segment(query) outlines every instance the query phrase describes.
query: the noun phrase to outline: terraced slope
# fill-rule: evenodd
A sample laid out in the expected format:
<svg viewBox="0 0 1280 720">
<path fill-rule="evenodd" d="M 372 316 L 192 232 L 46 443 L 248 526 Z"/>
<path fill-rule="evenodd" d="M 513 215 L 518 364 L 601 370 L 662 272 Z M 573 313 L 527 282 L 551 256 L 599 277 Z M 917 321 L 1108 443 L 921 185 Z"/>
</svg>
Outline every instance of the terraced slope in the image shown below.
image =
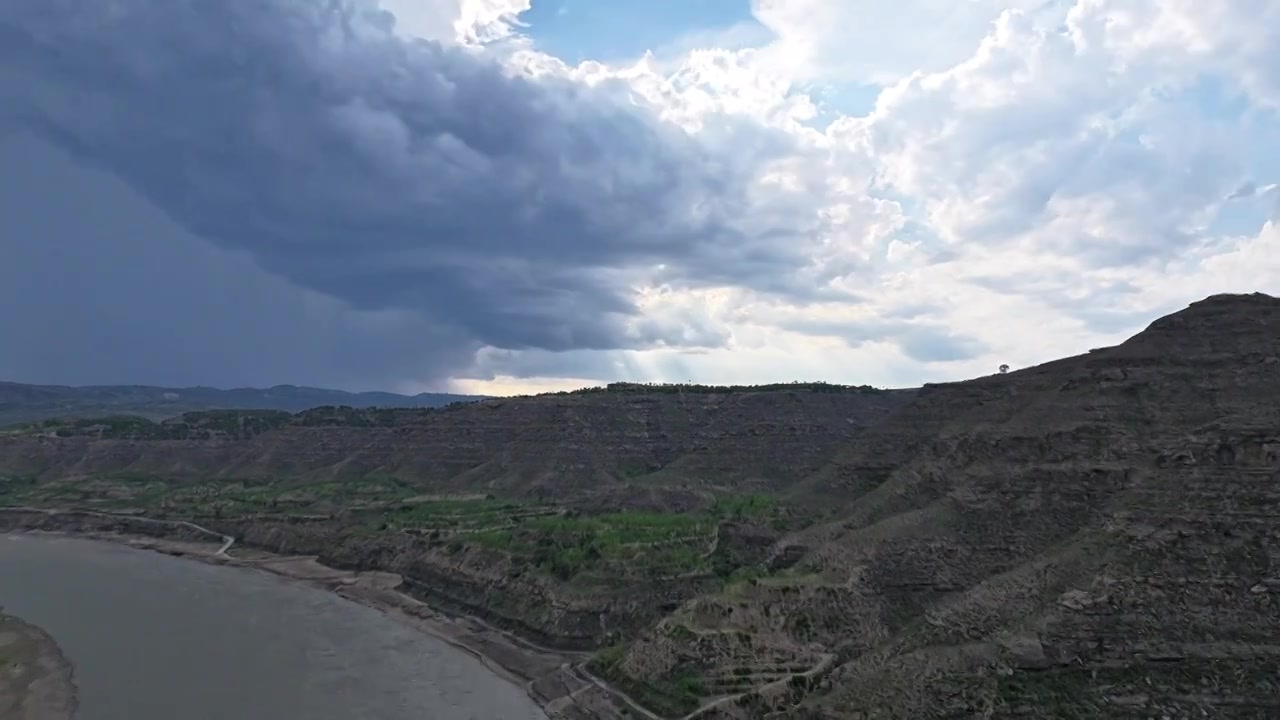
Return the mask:
<svg viewBox="0 0 1280 720">
<path fill-rule="evenodd" d="M 0 468 L 12 475 L 57 478 L 126 474 L 182 480 L 212 479 L 336 481 L 394 477 L 422 492 L 494 492 L 523 497 L 554 494 L 558 497 L 620 493 L 641 502 L 647 490 L 674 487 L 777 487 L 798 480 L 827 462 L 842 444 L 907 401 L 913 392 L 847 388 L 840 392 L 800 390 L 684 393 L 607 391 L 492 400 L 431 410 L 356 410 L 349 408 L 320 408 L 302 413 L 217 411 L 187 414 L 181 421 L 154 423 L 138 418 L 47 422 L 0 435 Z"/>
<path fill-rule="evenodd" d="M 831 464 L 794 490 L 796 504 L 829 508 L 826 518 L 777 542 L 770 554 L 799 558 L 787 571 L 691 600 L 600 667 L 626 687 L 667 699 L 672 711 L 688 711 L 719 695 L 732 698 L 703 713 L 706 717 L 887 718 L 1202 717 L 1247 718 L 1280 717 L 1280 361 L 1280 299 L 1258 296 L 1216 296 L 1160 321 L 1122 345 L 1003 376 L 925 388 L 910 406 L 864 434 Z"/>
</svg>

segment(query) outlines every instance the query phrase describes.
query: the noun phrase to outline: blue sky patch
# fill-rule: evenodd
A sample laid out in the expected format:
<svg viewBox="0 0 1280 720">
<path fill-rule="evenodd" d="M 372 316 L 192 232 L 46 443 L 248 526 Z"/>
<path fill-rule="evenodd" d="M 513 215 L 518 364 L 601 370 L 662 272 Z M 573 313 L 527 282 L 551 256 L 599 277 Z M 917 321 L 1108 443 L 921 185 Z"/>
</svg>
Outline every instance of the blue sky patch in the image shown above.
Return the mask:
<svg viewBox="0 0 1280 720">
<path fill-rule="evenodd" d="M 764 36 L 767 31 L 755 21 L 750 12 L 749 0 L 565 0 L 533 0 L 531 9 L 520 16 L 520 20 L 529 26 L 522 31 L 542 50 L 571 63 L 589 60 L 608 62 L 637 58 L 647 50 L 658 51 L 679 42 L 682 37 L 704 35 L 743 25 L 755 25 Z"/>
</svg>

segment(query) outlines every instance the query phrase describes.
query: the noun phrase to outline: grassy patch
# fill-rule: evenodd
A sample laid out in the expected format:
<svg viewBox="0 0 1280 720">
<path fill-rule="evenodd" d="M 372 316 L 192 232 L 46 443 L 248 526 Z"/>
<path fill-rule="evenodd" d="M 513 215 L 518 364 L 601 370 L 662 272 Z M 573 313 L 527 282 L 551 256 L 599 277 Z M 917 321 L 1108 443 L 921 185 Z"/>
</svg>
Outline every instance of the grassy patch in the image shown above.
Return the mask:
<svg viewBox="0 0 1280 720">
<path fill-rule="evenodd" d="M 407 531 L 430 535 L 455 553 L 467 545 L 506 552 L 537 571 L 564 581 L 574 580 L 585 585 L 609 584 L 620 578 L 663 578 L 711 572 L 715 569 L 708 552 L 722 517 L 712 514 L 699 515 L 626 511 L 585 516 L 546 504 L 533 504 L 487 496 L 466 498 L 406 499 L 366 514 L 364 521 L 378 531 Z M 325 496 L 326 485 L 308 487 L 313 496 Z M 236 499 L 261 503 L 264 498 L 242 493 Z M 742 505 L 744 513 L 764 506 L 760 502 Z M 390 498 L 400 491 L 393 485 L 384 488 Z"/>
<path fill-rule="evenodd" d="M 533 519 L 529 524 L 530 528 L 555 536 L 596 539 L 604 548 L 613 549 L 641 544 L 694 538 L 705 534 L 714 525 L 705 519 L 690 515 L 671 513 L 633 512 L 615 512 L 591 516 L 572 516 L 568 515 Z"/>
<path fill-rule="evenodd" d="M 621 512 L 589 516 L 560 513 L 526 513 L 517 515 L 508 513 L 505 524 L 495 524 L 478 532 L 461 536 L 469 543 L 510 553 L 533 565 L 541 571 L 563 580 L 570 580 L 585 573 L 622 575 L 628 577 L 664 577 L 706 571 L 707 565 L 706 552 L 717 524 L 710 518 L 669 513 Z"/>
<path fill-rule="evenodd" d="M 599 650 L 587 664 L 588 669 L 595 674 L 612 682 L 645 706 L 664 716 L 683 716 L 699 707 L 708 692 L 704 682 L 697 674 L 687 669 L 674 675 L 649 682 L 633 678 L 621 670 L 621 664 L 627 652 L 626 644 L 617 644 Z"/>
<path fill-rule="evenodd" d="M 523 505 L 517 502 L 486 497 L 480 498 L 429 500 L 402 504 L 384 517 L 389 529 L 436 530 L 486 535 L 500 532 L 531 514 L 554 512 L 554 508 Z"/>
<path fill-rule="evenodd" d="M 616 683 L 643 705 L 662 715 L 670 717 L 681 717 L 697 709 L 706 695 L 706 689 L 701 679 L 694 674 L 682 674 L 671 678 L 665 678 L 653 682 L 627 681 L 615 679 Z"/>
<path fill-rule="evenodd" d="M 60 437 L 82 436 L 117 439 L 157 440 L 209 439 L 217 435 L 244 439 L 293 423 L 293 415 L 284 411 L 261 410 L 212 410 L 185 413 L 180 419 L 159 422 L 137 415 L 119 415 L 71 420 L 51 419 L 30 423 L 24 427 L 25 432 L 52 433 Z"/>
<path fill-rule="evenodd" d="M 163 495 L 168 486 L 161 480 L 149 476 L 123 475 L 119 477 L 102 477 L 67 481 L 39 482 L 34 479 L 16 479 L 0 480 L 0 502 L 6 504 L 51 507 L 97 507 L 109 509 L 128 506 L 137 507 Z"/>
<path fill-rule="evenodd" d="M 595 653 L 588 664 L 589 668 L 598 675 L 605 676 L 613 676 L 625 657 L 627 649 L 625 644 L 619 643 L 601 649 Z"/>
<path fill-rule="evenodd" d="M 717 499 L 712 508 L 712 513 L 718 517 L 735 520 L 756 520 L 768 518 L 775 513 L 779 506 L 776 498 L 768 495 L 757 493 L 735 495 Z"/>
<path fill-rule="evenodd" d="M 724 592 L 731 592 L 741 588 L 749 584 L 756 584 L 763 578 L 767 576 L 767 572 L 764 568 L 757 566 L 739 567 L 729 573 L 724 579 Z"/>
<path fill-rule="evenodd" d="M 0 504 L 7 505 L 18 505 L 29 504 L 36 487 L 36 479 L 18 476 L 0 476 Z"/>
<path fill-rule="evenodd" d="M 546 503 L 532 503 L 489 496 L 423 497 L 419 489 L 393 476 L 318 482 L 276 482 L 226 478 L 194 483 L 177 482 L 153 475 L 121 473 L 96 477 L 39 483 L 9 479 L 0 484 L 0 496 L 6 503 L 108 510 L 136 509 L 150 515 L 207 519 L 257 515 L 334 515 L 345 512 L 365 533 L 408 532 L 427 536 L 455 553 L 470 545 L 508 553 L 522 566 L 587 588 L 697 575 L 716 575 L 744 580 L 739 564 L 723 551 L 712 552 L 720 524 L 738 519 L 768 517 L 778 506 L 773 498 L 759 494 L 723 499 L 707 512 L 686 514 L 657 512 L 621 511 L 587 515 Z"/>
</svg>

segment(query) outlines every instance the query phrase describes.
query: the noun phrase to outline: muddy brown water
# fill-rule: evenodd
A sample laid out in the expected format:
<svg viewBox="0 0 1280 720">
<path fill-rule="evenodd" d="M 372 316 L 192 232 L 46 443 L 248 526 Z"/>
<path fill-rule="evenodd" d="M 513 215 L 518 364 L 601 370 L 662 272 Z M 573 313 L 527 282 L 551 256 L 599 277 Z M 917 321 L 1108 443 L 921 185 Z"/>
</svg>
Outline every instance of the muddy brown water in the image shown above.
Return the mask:
<svg viewBox="0 0 1280 720">
<path fill-rule="evenodd" d="M 107 543 L 63 537 L 0 535 L 0 607 L 50 632 L 74 665 L 80 701 L 79 720 L 547 720 L 541 710 L 516 686 L 488 671 L 477 659 L 373 610 L 325 592 L 257 571 L 209 565 Z"/>
</svg>

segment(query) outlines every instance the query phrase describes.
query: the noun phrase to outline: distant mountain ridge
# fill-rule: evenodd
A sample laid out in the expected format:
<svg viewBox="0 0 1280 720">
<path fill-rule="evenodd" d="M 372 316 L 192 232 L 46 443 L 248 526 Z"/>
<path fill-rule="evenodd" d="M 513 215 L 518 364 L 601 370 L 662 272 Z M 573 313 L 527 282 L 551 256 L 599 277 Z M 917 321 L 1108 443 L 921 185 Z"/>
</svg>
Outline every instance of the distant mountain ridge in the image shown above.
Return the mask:
<svg viewBox="0 0 1280 720">
<path fill-rule="evenodd" d="M 487 399 L 483 396 L 442 393 L 424 393 L 409 395 L 386 392 L 353 392 L 291 385 L 279 385 L 268 388 L 244 388 L 222 389 L 204 386 L 177 388 L 136 385 L 73 386 L 51 385 L 34 385 L 0 381 L 0 426 L 54 418 L 86 418 L 113 415 L 135 415 L 158 421 L 192 411 L 224 409 L 276 410 L 298 412 L 320 406 L 382 407 L 397 408 L 438 407 L 453 403 Z"/>
</svg>

